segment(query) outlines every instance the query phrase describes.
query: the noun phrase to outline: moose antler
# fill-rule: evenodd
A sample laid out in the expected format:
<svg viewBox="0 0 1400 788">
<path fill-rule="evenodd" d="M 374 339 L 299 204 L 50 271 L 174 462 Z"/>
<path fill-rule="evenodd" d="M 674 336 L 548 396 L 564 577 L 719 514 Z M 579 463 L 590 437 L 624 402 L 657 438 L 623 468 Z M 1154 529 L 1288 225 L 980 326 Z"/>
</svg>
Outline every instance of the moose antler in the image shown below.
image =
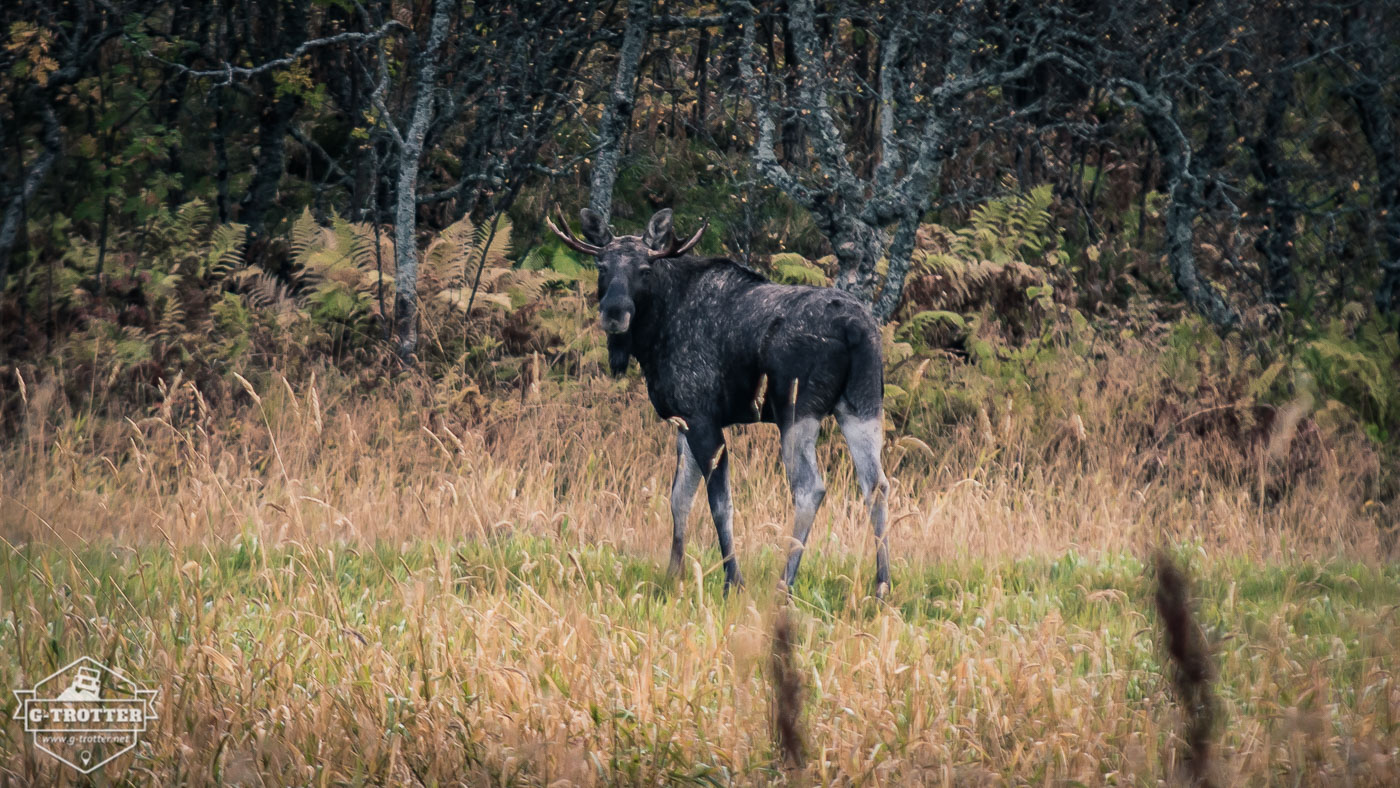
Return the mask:
<svg viewBox="0 0 1400 788">
<path fill-rule="evenodd" d="M 546 216 L 545 221 L 550 230 L 554 232 L 566 245 L 575 250 L 588 255 L 595 256 L 599 254 L 601 248 L 585 242 L 575 237 L 569 229 L 569 225 L 560 206 L 556 204 L 556 210 L 562 230 L 557 226 Z"/>
<path fill-rule="evenodd" d="M 708 227 L 708 220 L 703 220 L 701 226 L 697 232 L 684 243 L 678 244 L 674 238 L 668 248 L 657 251 L 648 252 L 649 259 L 658 259 L 682 255 L 696 245 Z"/>
</svg>

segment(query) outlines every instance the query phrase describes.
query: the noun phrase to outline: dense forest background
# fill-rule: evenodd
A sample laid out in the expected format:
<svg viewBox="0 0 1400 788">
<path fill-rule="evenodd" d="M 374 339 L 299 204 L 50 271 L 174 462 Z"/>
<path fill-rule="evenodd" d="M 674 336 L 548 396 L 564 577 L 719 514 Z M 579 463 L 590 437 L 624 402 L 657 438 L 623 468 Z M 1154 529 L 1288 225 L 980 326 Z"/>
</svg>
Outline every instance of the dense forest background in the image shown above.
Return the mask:
<svg viewBox="0 0 1400 788">
<path fill-rule="evenodd" d="M 1400 137 L 1396 136 L 1400 19 L 1382 4 L 1361 2 L 920 3 L 394 2 L 283 0 L 279 2 L 13 2 L 3 8 L 0 221 L 4 377 L 57 373 L 72 397 L 101 385 L 136 403 L 157 403 L 173 377 L 216 382 L 228 371 L 315 358 L 386 380 L 402 365 L 461 371 L 485 388 L 595 364 L 584 312 L 591 266 L 542 230 L 547 213 L 590 206 L 627 233 L 659 207 L 674 207 L 681 230 L 709 220 L 702 252 L 728 255 L 783 281 L 830 283 L 857 292 L 890 327 L 892 360 L 1002 361 L 1097 336 L 1088 353 L 1147 334 L 1220 351 L 1222 360 L 1191 385 L 1239 411 L 1306 399 L 1308 410 L 1335 408 L 1382 446 L 1400 429 L 1395 313 L 1400 303 Z"/>
</svg>

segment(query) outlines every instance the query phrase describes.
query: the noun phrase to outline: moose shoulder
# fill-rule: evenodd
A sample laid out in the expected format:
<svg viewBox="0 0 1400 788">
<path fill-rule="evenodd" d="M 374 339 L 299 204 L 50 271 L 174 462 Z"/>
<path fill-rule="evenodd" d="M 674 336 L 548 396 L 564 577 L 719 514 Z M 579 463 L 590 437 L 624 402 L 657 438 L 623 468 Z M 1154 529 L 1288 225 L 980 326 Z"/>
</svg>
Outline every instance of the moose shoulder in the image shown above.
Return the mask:
<svg viewBox="0 0 1400 788">
<path fill-rule="evenodd" d="M 613 374 L 624 372 L 630 358 L 637 358 L 646 379 L 649 398 L 658 414 L 678 426 L 677 466 L 671 494 L 673 533 L 670 571 L 678 571 L 683 554 L 686 523 L 694 493 L 703 477 L 724 563 L 726 588 L 743 583 L 732 541 L 732 510 L 723 427 L 760 421 L 779 425 L 783 458 L 795 503 L 794 541 L 781 584 L 792 587 L 810 529 L 826 491 L 814 451 L 822 417 L 835 415 L 850 449 L 860 485 L 870 510 L 876 541 L 876 594 L 883 596 L 889 581 L 885 528 L 889 484 L 881 468 L 883 373 L 878 326 L 864 305 L 847 293 L 829 288 L 773 284 L 755 272 L 727 259 L 684 256 L 702 236 L 704 227 L 683 244 L 673 235 L 671 210 L 658 211 L 642 236 L 614 236 L 595 213 L 582 211 L 584 240 L 550 222 L 549 226 L 568 246 L 597 258 L 600 325 L 607 333 Z"/>
</svg>

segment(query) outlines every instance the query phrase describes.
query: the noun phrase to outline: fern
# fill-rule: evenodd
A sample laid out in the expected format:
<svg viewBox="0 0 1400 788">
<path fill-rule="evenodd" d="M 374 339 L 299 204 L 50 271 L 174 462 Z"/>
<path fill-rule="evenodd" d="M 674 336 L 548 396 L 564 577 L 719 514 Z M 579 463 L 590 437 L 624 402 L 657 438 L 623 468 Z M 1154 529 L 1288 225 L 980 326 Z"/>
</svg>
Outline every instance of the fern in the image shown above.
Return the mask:
<svg viewBox="0 0 1400 788">
<path fill-rule="evenodd" d="M 486 307 L 495 308 L 507 313 L 513 311 L 516 305 L 508 293 L 488 292 L 478 292 L 473 302 L 469 288 L 454 288 L 442 291 L 437 294 L 437 299 L 458 311 L 465 312 L 470 301 L 474 309 Z"/>
<path fill-rule="evenodd" d="M 226 224 L 215 228 L 210 237 L 210 245 L 205 255 L 204 273 L 212 281 L 218 282 L 223 280 L 236 270 L 241 269 L 244 265 L 244 243 L 246 236 L 246 226 L 239 224 Z"/>
<path fill-rule="evenodd" d="M 443 230 L 429 245 L 425 252 L 420 275 L 429 291 L 447 287 L 459 287 L 474 280 L 477 267 L 482 267 L 482 271 L 507 269 L 510 265 L 508 258 L 511 244 L 511 223 L 503 216 L 498 218 L 494 237 L 488 225 L 476 226 L 468 217 L 464 217 Z"/>
<path fill-rule="evenodd" d="M 151 343 L 142 331 L 137 326 L 123 326 L 113 347 L 113 356 L 127 367 L 150 360 L 153 355 Z"/>
<path fill-rule="evenodd" d="M 153 334 L 154 337 L 169 340 L 177 339 L 183 334 L 187 316 L 187 311 L 178 291 L 173 289 L 163 300 L 160 321 Z"/>
<path fill-rule="evenodd" d="M 420 292 L 460 287 L 465 279 L 475 234 L 475 228 L 469 217 L 464 217 L 446 228 L 431 241 L 425 251 L 419 270 Z"/>
<path fill-rule="evenodd" d="M 913 357 L 915 353 L 913 346 L 908 342 L 899 340 L 896 335 L 897 327 L 891 323 L 881 327 L 882 343 L 886 365 L 895 366 Z"/>
<path fill-rule="evenodd" d="M 926 310 L 913 315 L 901 328 L 901 335 L 916 334 L 935 326 L 946 325 L 961 330 L 966 328 L 967 322 L 962 316 L 956 313 L 940 310 Z"/>
<path fill-rule="evenodd" d="M 392 277 L 394 256 L 389 233 L 376 233 L 372 225 L 365 223 L 351 223 L 337 217 L 334 222 L 349 248 L 349 256 L 356 267 L 365 272 L 374 272 L 377 267 Z M 378 280 L 371 276 L 372 281 Z"/>
<path fill-rule="evenodd" d="M 455 314 L 464 314 L 470 303 L 473 310 L 487 310 L 509 315 L 522 305 L 539 299 L 549 284 L 572 280 L 577 277 L 541 268 L 513 267 L 509 258 L 512 242 L 512 225 L 503 215 L 497 219 L 493 235 L 490 225 L 475 225 L 467 216 L 444 229 L 429 245 L 424 255 L 420 296 L 450 308 Z M 542 258 L 535 256 L 534 265 L 541 266 Z"/>
<path fill-rule="evenodd" d="M 338 325 L 353 324 L 372 319 L 383 319 L 379 309 L 381 289 L 387 303 L 393 298 L 393 249 L 384 232 L 377 235 L 372 224 L 350 222 L 333 214 L 327 227 L 317 223 L 308 210 L 303 212 L 292 227 L 291 248 L 293 260 L 292 290 L 296 304 L 312 320 Z M 260 289 L 256 298 L 267 303 L 276 303 L 285 310 L 284 294 L 275 293 L 264 278 L 254 282 Z"/>
<path fill-rule="evenodd" d="M 322 228 L 317 224 L 308 207 L 304 209 L 292 226 L 290 238 L 290 251 L 294 263 L 300 266 L 305 266 L 308 258 L 324 244 L 324 234 Z"/>
<path fill-rule="evenodd" d="M 212 209 L 206 202 L 196 199 L 179 206 L 173 214 L 166 214 L 153 224 L 151 233 L 159 242 L 162 249 L 168 252 L 178 253 L 190 251 L 191 244 L 207 231 L 212 219 Z"/>
<path fill-rule="evenodd" d="M 821 286 L 829 285 L 829 277 L 820 269 L 800 255 L 793 253 L 780 253 L 773 256 L 770 261 L 774 274 L 774 280 L 782 283 Z"/>
<path fill-rule="evenodd" d="M 509 258 L 512 244 L 511 223 L 505 216 L 500 216 L 496 219 L 495 232 L 490 232 L 490 228 L 485 226 L 478 228 L 475 249 L 486 248 L 485 261 L 487 266 L 498 266 L 509 265 Z"/>
<path fill-rule="evenodd" d="M 242 293 L 249 304 L 257 309 L 277 309 L 292 303 L 290 289 L 287 285 L 257 266 L 252 266 L 237 272 L 230 278 L 230 282 L 235 289 Z"/>
<path fill-rule="evenodd" d="M 1299 357 L 1305 368 L 1325 394 L 1344 403 L 1362 419 L 1374 439 L 1386 440 L 1393 429 L 1400 428 L 1400 396 L 1395 392 L 1394 369 L 1400 361 L 1400 334 L 1383 326 L 1380 318 L 1374 318 L 1350 336 L 1343 320 L 1333 320 L 1324 335 L 1308 342 Z"/>
<path fill-rule="evenodd" d="M 944 310 L 926 310 L 917 313 L 906 320 L 897 330 L 896 336 L 904 340 L 920 352 L 925 352 L 934 347 L 948 344 L 947 335 L 961 336 L 967 332 L 967 321 L 959 314 Z M 930 341 L 939 332 L 944 333 L 945 341 Z"/>
<path fill-rule="evenodd" d="M 910 296 L 919 325 L 907 327 L 905 336 L 930 338 L 935 331 L 972 333 L 948 320 L 946 314 L 971 315 L 987 311 L 1014 340 L 1045 334 L 1047 317 L 1058 315 L 1054 298 L 1067 273 L 1064 254 L 1059 248 L 1060 235 L 1050 212 L 1054 194 L 1048 184 L 1030 191 L 987 202 L 972 211 L 967 227 L 954 231 L 933 224 L 920 227 L 914 260 L 917 273 L 910 285 Z M 946 315 L 935 321 L 932 314 Z"/>
</svg>

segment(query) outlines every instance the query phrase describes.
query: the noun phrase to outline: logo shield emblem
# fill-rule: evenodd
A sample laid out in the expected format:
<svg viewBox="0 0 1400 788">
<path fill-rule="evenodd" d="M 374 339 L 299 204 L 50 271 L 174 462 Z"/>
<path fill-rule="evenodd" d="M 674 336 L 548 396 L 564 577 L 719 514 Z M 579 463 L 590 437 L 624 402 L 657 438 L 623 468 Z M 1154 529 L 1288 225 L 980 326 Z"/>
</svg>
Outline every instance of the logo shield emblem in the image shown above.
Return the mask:
<svg viewBox="0 0 1400 788">
<path fill-rule="evenodd" d="M 136 746 L 149 721 L 157 718 L 153 703 L 157 690 L 144 689 L 119 672 L 84 656 L 39 681 L 31 690 L 14 690 L 19 703 L 12 719 L 23 721 L 26 733 L 32 736 L 35 746 L 83 774 L 91 773 Z"/>
</svg>

